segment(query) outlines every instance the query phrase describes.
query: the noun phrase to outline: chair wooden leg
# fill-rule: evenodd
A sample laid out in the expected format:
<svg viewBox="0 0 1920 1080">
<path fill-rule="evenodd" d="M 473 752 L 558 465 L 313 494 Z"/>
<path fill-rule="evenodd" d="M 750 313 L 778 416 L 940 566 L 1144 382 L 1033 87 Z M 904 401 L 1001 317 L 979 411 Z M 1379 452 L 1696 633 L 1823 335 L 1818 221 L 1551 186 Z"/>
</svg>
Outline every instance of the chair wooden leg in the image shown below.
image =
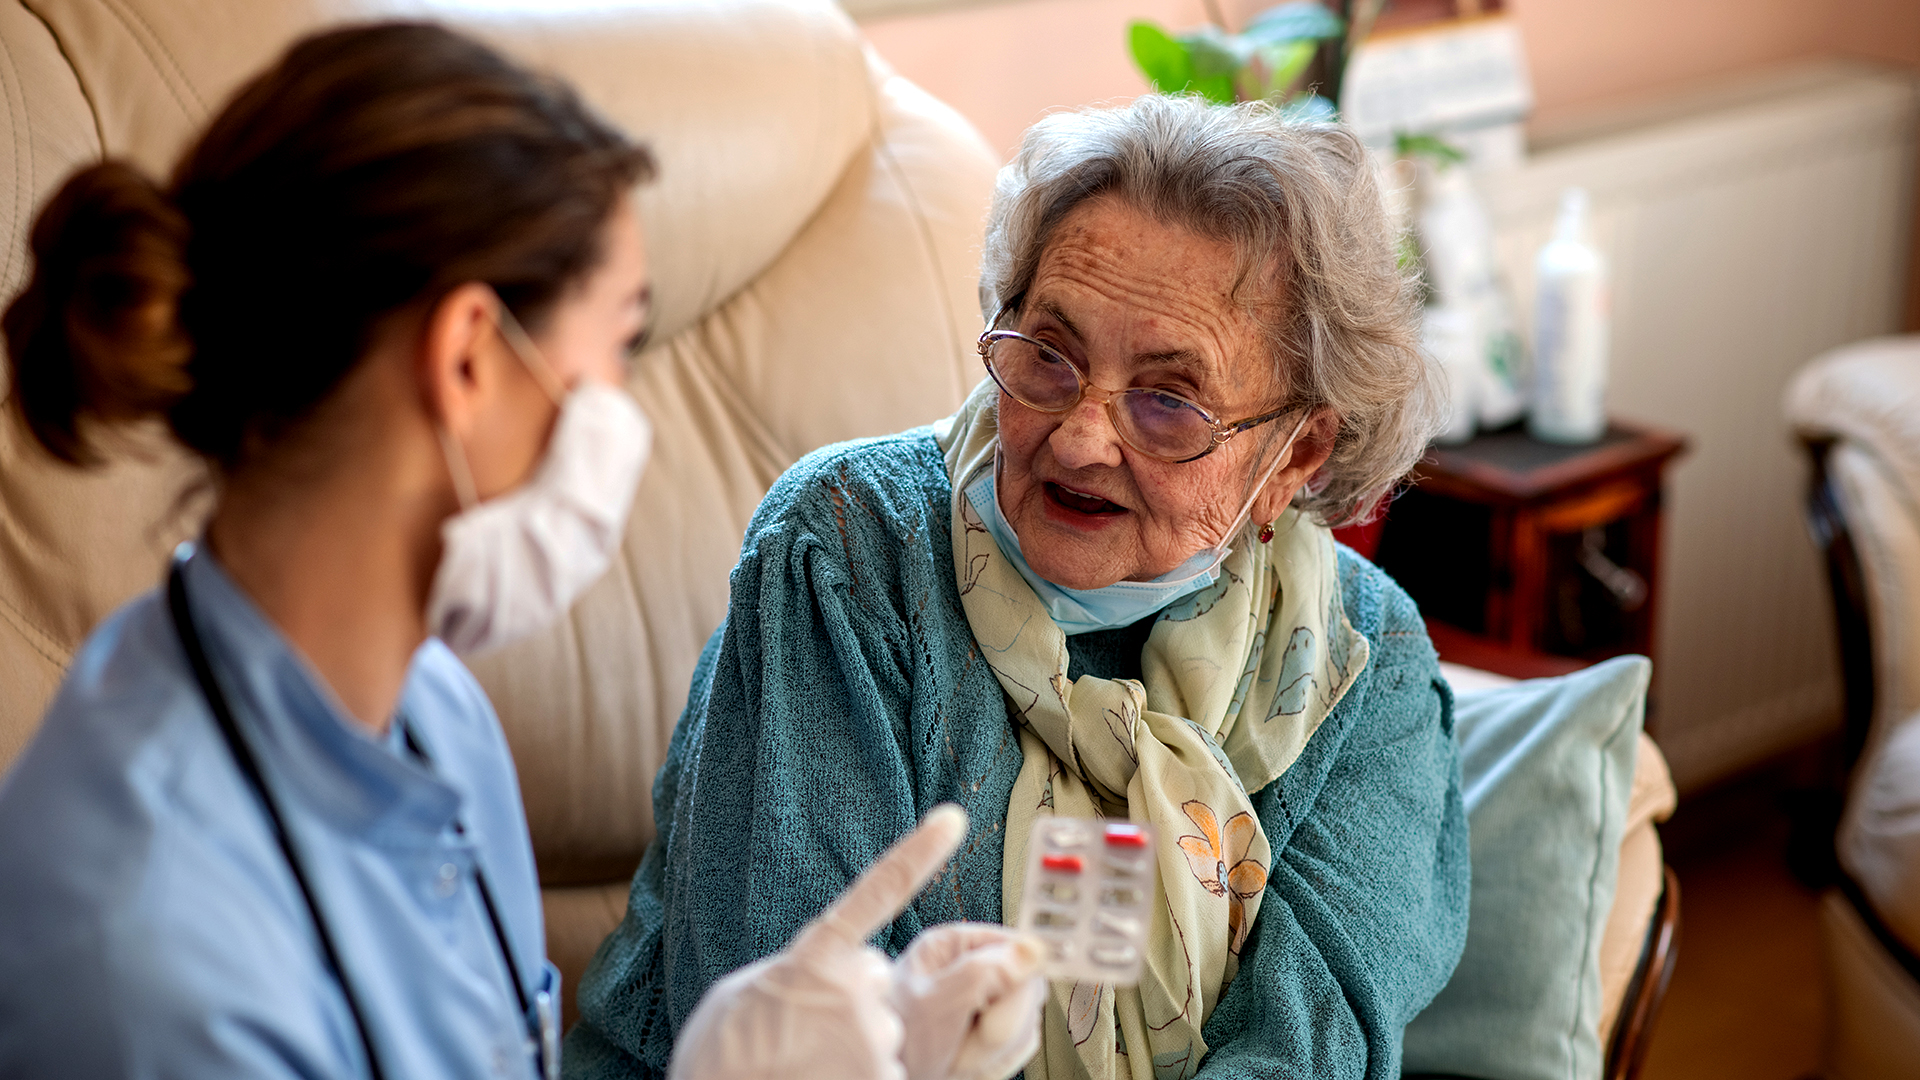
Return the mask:
<svg viewBox="0 0 1920 1080">
<path fill-rule="evenodd" d="M 1608 1050 L 1605 1074 L 1607 1080 L 1636 1080 L 1651 1041 L 1652 1030 L 1667 991 L 1677 956 L 1680 918 L 1680 884 L 1670 866 L 1664 869 L 1664 888 L 1650 924 L 1641 956 L 1628 987 L 1619 1022 Z"/>
</svg>

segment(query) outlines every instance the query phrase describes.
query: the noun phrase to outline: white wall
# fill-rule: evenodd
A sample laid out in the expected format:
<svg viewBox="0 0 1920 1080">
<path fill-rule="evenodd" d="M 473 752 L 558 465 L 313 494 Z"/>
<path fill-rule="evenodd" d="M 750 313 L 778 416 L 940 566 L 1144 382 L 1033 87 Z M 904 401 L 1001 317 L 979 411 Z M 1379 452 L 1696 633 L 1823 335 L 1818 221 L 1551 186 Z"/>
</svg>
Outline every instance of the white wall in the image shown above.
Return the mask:
<svg viewBox="0 0 1920 1080">
<path fill-rule="evenodd" d="M 1567 135 L 1511 173 L 1486 177 L 1482 185 L 1496 223 L 1503 265 L 1521 296 L 1531 295 L 1531 255 L 1546 238 L 1559 190 L 1578 183 L 1594 195 L 1597 241 L 1609 254 L 1616 278 L 1611 410 L 1687 433 L 1693 447 L 1671 473 L 1656 662 L 1658 689 L 1656 732 L 1681 789 L 1695 788 L 1831 728 L 1838 720 L 1839 688 L 1825 579 L 1800 521 L 1806 464 L 1781 417 L 1781 395 L 1791 374 L 1817 353 L 1850 341 L 1899 329 L 1906 268 L 1920 95 L 1912 79 L 1880 69 L 1821 66 L 1784 71 L 1696 99 L 1595 123 L 1612 131 L 1600 136 Z"/>
<path fill-rule="evenodd" d="M 1541 120 L 1550 124 L 1594 106 L 1637 95 L 1659 94 L 1685 83 L 1825 55 L 1847 55 L 1920 66 L 1920 1 L 1896 0 L 1506 0 L 1526 42 Z M 903 74 L 962 111 L 1002 153 L 1013 149 L 1022 130 L 1047 110 L 1138 94 L 1146 87 L 1125 54 L 1125 26 L 1140 17 L 1178 29 L 1206 22 L 1203 0 L 903 0 L 934 5 L 935 10 L 866 18 L 862 25 L 879 52 Z M 1217 0 L 1229 25 L 1237 26 L 1279 0 Z M 897 0 L 842 0 L 854 11 L 881 9 Z"/>
</svg>

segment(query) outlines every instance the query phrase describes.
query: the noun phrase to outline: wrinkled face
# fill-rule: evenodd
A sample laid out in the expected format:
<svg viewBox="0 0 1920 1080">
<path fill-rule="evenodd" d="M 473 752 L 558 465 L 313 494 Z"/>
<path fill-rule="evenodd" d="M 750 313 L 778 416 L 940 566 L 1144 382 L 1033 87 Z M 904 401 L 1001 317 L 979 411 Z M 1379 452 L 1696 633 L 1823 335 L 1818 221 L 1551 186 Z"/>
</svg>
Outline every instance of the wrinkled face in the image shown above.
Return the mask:
<svg viewBox="0 0 1920 1080">
<path fill-rule="evenodd" d="M 1231 300 L 1237 261 L 1231 245 L 1158 221 L 1113 197 L 1099 197 L 1074 208 L 1054 233 L 1012 327 L 1055 348 L 1072 361 L 1093 385 L 1113 391 L 1142 386 L 1175 392 L 1231 423 L 1278 407 L 1282 392 L 1255 316 Z M 996 485 L 1003 510 L 1019 537 L 1022 553 L 1038 575 L 1067 588 L 1088 589 L 1164 575 L 1201 550 L 1222 542 L 1249 493 L 1249 484 L 1275 460 L 1274 439 L 1284 440 L 1299 418 L 1291 415 L 1240 435 L 1205 457 L 1178 465 L 1140 455 L 1118 437 L 1105 406 L 1090 393 L 1068 413 L 1048 414 L 1026 407 L 1002 392 L 998 403 L 1003 465 Z M 1254 511 L 1277 513 L 1304 477 L 1285 467 L 1269 483 Z"/>
</svg>

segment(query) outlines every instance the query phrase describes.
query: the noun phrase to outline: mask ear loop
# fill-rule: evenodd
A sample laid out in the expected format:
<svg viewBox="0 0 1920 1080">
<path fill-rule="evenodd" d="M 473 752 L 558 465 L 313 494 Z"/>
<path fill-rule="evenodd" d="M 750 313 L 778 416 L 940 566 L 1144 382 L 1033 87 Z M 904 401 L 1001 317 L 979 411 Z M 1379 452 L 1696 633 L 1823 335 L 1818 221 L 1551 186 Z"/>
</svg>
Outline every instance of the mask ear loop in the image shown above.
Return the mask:
<svg viewBox="0 0 1920 1080">
<path fill-rule="evenodd" d="M 462 511 L 470 510 L 479 504 L 476 486 L 462 448 L 446 426 L 436 419 L 434 426 Z"/>
<path fill-rule="evenodd" d="M 1215 556 L 1204 571 L 1199 573 L 1208 573 L 1219 567 L 1234 549 L 1228 545 L 1246 523 L 1253 503 L 1283 463 L 1291 459 L 1290 451 L 1311 414 L 1310 409 L 1301 419 L 1281 448 L 1273 463 L 1259 482 L 1219 542 L 1214 546 Z M 1264 543 L 1271 539 L 1272 532 L 1270 524 L 1261 529 L 1260 541 Z"/>
<path fill-rule="evenodd" d="M 517 319 L 496 294 L 494 311 L 496 328 L 500 331 L 503 341 L 529 371 L 556 406 L 561 405 L 567 393 L 566 389 Z M 480 502 L 471 470 L 463 449 L 445 425 L 436 419 L 434 427 L 461 509 L 470 510 Z"/>
<path fill-rule="evenodd" d="M 1255 486 L 1226 535 L 1228 539 L 1237 534 L 1247 521 L 1253 504 L 1281 466 L 1291 460 L 1291 450 L 1313 411 L 1309 408 L 1303 414 L 1262 478 Z M 1258 535 L 1259 542 L 1264 544 L 1270 541 L 1273 535 L 1271 522 L 1262 525 Z"/>
<path fill-rule="evenodd" d="M 515 316 L 496 295 L 495 321 L 503 340 L 516 355 L 556 406 L 561 406 L 568 395 L 568 390 Z"/>
</svg>

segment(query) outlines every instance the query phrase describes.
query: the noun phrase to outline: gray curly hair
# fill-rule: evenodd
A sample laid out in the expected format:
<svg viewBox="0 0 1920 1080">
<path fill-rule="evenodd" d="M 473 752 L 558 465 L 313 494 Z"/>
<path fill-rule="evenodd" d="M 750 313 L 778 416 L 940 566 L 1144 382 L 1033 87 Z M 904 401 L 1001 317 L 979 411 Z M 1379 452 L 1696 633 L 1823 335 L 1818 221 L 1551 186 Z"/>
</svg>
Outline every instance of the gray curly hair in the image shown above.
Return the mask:
<svg viewBox="0 0 1920 1080">
<path fill-rule="evenodd" d="M 1235 298 L 1264 323 L 1279 378 L 1293 404 L 1329 407 L 1341 420 L 1334 448 L 1322 470 L 1296 495 L 1294 504 L 1331 526 L 1364 516 L 1418 461 L 1431 437 L 1445 425 L 1441 375 L 1419 348 L 1418 289 L 1398 265 L 1396 244 L 1367 153 L 1357 137 L 1340 125 L 1289 121 L 1263 102 L 1220 107 L 1196 97 L 1154 94 L 1117 108 L 1095 108 L 1049 115 L 1029 129 L 1014 160 L 1000 170 L 984 243 L 980 287 L 983 312 L 989 322 L 1018 311 L 1054 230 L 1075 206 L 1109 192 L 1145 213 L 1235 246 L 1240 266 Z"/>
</svg>

